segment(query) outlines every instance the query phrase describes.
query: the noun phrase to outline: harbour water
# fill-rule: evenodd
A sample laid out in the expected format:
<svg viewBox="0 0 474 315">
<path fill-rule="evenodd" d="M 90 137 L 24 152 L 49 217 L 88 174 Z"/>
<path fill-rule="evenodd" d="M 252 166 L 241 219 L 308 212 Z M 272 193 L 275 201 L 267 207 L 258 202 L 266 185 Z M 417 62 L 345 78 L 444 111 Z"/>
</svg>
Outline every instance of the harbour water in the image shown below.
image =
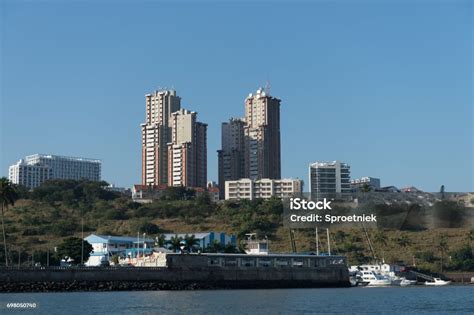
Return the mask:
<svg viewBox="0 0 474 315">
<path fill-rule="evenodd" d="M 0 314 L 18 313 L 51 314 L 191 314 L 308 314 L 316 313 L 323 314 L 333 313 L 346 314 L 350 313 L 395 314 L 443 313 L 448 314 L 474 314 L 474 285 L 435 287 L 415 286 L 411 287 L 349 288 L 317 289 L 277 289 L 267 290 L 169 291 L 87 292 L 57 293 L 28 293 L 0 294 Z M 28 309 L 7 309 L 7 303 L 34 303 L 37 307 Z"/>
</svg>

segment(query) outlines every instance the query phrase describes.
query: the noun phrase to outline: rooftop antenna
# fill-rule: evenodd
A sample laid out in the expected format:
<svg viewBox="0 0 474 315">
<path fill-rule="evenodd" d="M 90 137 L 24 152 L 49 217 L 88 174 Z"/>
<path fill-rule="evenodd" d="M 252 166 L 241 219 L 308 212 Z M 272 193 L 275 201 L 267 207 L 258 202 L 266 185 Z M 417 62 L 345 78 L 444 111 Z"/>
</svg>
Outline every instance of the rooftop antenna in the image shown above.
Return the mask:
<svg viewBox="0 0 474 315">
<path fill-rule="evenodd" d="M 267 80 L 265 84 L 264 90 L 266 95 L 268 96 L 272 95 L 270 94 L 271 90 L 271 85 L 269 81 Z"/>
</svg>

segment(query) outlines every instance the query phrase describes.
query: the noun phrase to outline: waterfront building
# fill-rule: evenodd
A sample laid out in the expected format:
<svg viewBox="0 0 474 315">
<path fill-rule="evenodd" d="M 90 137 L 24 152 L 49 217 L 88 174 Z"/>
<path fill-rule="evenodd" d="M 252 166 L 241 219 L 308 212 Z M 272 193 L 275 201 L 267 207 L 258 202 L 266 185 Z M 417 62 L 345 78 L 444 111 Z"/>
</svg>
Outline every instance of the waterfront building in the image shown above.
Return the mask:
<svg viewBox="0 0 474 315">
<path fill-rule="evenodd" d="M 114 255 L 119 255 L 124 256 L 127 250 L 133 249 L 135 254 L 144 253 L 150 253 L 154 246 L 155 241 L 151 238 L 147 238 L 142 235 L 137 235 L 137 237 L 127 237 L 121 236 L 101 235 L 92 234 L 83 239 L 92 245 L 93 251 L 85 264 L 88 266 L 98 266 L 102 263 L 109 260 Z"/>
<path fill-rule="evenodd" d="M 256 180 L 246 178 L 237 180 L 225 182 L 225 200 L 240 200 L 245 199 L 249 200 L 258 199 L 268 199 L 274 196 L 278 198 L 290 198 L 296 196 L 301 197 L 303 189 L 303 181 L 298 179 L 258 179 Z"/>
<path fill-rule="evenodd" d="M 175 90 L 157 90 L 150 94 L 145 95 L 146 103 L 146 117 L 145 122 L 141 124 L 142 142 L 142 185 L 159 185 L 168 183 L 168 143 L 171 142 L 171 129 L 170 122 L 172 113 L 178 111 L 181 107 L 181 98 L 177 95 Z"/>
<path fill-rule="evenodd" d="M 101 161 L 96 159 L 40 154 L 36 154 L 27 156 L 9 167 L 9 180 L 15 184 L 19 184 L 29 188 L 35 188 L 41 185 L 44 181 L 52 179 L 64 179 L 79 180 L 84 179 L 94 181 L 101 181 Z"/>
<path fill-rule="evenodd" d="M 257 179 L 281 179 L 281 155 L 280 132 L 280 99 L 270 96 L 268 92 L 261 88 L 254 94 L 250 94 L 245 100 L 245 117 L 241 119 L 237 119 L 233 118 L 222 124 L 221 150 L 218 151 L 219 169 L 219 186 L 221 193 L 221 198 L 224 198 L 225 182 L 231 180 L 237 180 L 242 178 Z"/>
<path fill-rule="evenodd" d="M 310 195 L 312 200 L 320 200 L 324 198 L 333 199 L 344 199 L 349 196 L 351 192 L 350 181 L 350 167 L 348 164 L 337 161 L 331 162 L 315 162 L 310 164 L 309 169 L 309 175 Z"/>
<path fill-rule="evenodd" d="M 171 141 L 168 145 L 168 159 L 169 163 L 168 174 L 168 186 L 197 187 L 206 187 L 207 179 L 207 124 L 197 122 L 197 113 L 189 111 L 185 109 L 180 109 L 179 111 L 172 113 L 170 123 L 172 136 Z"/>
<path fill-rule="evenodd" d="M 198 241 L 198 248 L 204 249 L 212 245 L 216 241 L 220 243 L 221 245 L 225 245 L 229 244 L 233 246 L 237 246 L 237 239 L 235 235 L 230 235 L 223 233 L 216 232 L 210 231 L 212 232 L 196 233 L 169 233 L 163 234 L 165 241 L 170 241 L 172 237 L 176 237 L 184 239 L 187 235 L 189 236 L 193 235 Z"/>
<path fill-rule="evenodd" d="M 361 188 L 366 187 L 372 191 L 378 189 L 380 189 L 380 180 L 379 178 L 369 177 L 360 177 L 362 178 L 355 179 L 351 179 L 350 184 L 351 187 L 354 192 L 357 192 L 361 190 Z"/>
</svg>

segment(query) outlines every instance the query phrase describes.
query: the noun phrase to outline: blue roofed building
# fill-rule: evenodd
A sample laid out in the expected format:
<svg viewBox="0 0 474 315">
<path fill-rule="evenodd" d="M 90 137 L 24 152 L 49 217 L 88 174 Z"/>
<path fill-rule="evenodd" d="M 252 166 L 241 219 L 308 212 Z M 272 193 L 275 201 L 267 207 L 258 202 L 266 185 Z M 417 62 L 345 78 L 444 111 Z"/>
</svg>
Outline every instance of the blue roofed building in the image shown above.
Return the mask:
<svg viewBox="0 0 474 315">
<path fill-rule="evenodd" d="M 86 263 L 87 266 L 99 266 L 105 261 L 109 261 L 110 257 L 114 255 L 118 255 L 125 256 L 127 251 L 133 255 L 147 254 L 147 253 L 151 252 L 155 242 L 152 238 L 144 238 L 142 234 L 135 237 L 129 237 L 91 234 L 84 239 L 91 244 L 93 248 L 93 251 L 90 255 L 90 257 Z"/>
<path fill-rule="evenodd" d="M 216 232 L 205 232 L 203 233 L 169 233 L 163 234 L 166 241 L 172 240 L 170 239 L 176 235 L 184 239 L 188 235 L 193 235 L 199 242 L 198 246 L 202 249 L 209 247 L 214 241 L 218 241 L 220 244 L 225 245 L 230 244 L 237 247 L 237 237 L 234 235 L 228 235 L 224 233 Z"/>
</svg>

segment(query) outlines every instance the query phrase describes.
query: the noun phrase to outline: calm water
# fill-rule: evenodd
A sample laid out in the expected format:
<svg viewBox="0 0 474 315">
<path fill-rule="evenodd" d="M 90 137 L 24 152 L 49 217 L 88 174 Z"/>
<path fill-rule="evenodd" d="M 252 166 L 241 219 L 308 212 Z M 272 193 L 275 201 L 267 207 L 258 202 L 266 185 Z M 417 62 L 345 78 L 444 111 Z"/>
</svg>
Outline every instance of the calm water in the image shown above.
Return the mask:
<svg viewBox="0 0 474 315">
<path fill-rule="evenodd" d="M 165 291 L 70 293 L 36 293 L 0 294 L 0 314 L 18 313 L 51 314 L 234 314 L 238 313 L 249 314 L 289 314 L 334 313 L 347 314 L 351 313 L 396 314 L 444 313 L 449 314 L 474 314 L 474 285 L 470 286 L 426 287 L 417 286 L 411 287 L 316 289 L 235 290 L 222 291 Z M 37 308 L 33 310 L 13 310 L 5 308 L 7 302 L 22 302 L 37 303 Z"/>
</svg>

